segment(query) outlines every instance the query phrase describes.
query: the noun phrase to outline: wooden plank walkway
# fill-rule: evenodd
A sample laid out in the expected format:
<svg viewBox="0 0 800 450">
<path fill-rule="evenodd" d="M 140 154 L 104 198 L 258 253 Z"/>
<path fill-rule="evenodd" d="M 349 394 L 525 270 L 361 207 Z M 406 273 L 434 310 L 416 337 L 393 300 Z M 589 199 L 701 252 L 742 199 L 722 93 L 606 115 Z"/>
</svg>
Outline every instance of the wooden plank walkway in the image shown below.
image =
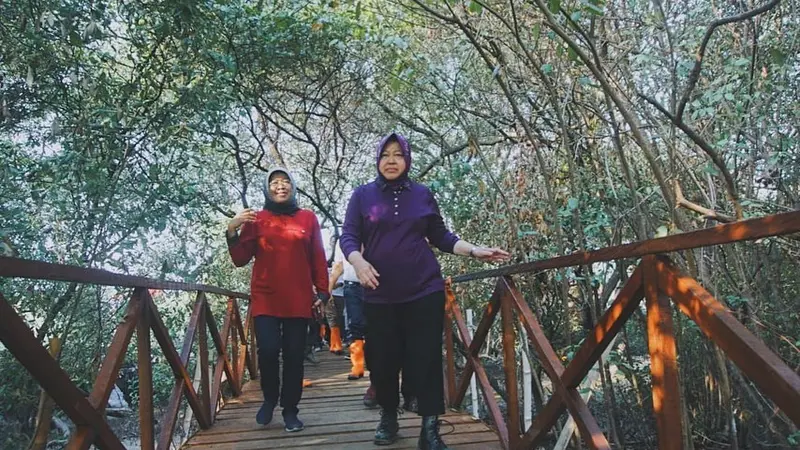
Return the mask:
<svg viewBox="0 0 800 450">
<path fill-rule="evenodd" d="M 242 396 L 230 400 L 218 414 L 216 421 L 212 428 L 198 432 L 182 448 L 191 450 L 254 449 L 289 448 L 296 449 L 395 449 L 416 448 L 420 425 L 420 418 L 411 412 L 400 416 L 400 440 L 391 446 L 383 447 L 375 446 L 372 441 L 379 416 L 378 409 L 368 409 L 363 406 L 362 397 L 368 385 L 367 378 L 357 381 L 348 381 L 349 361 L 343 357 L 333 355 L 328 352 L 319 352 L 319 365 L 306 364 L 305 376 L 311 380 L 314 385 L 305 389 L 300 405 L 300 419 L 305 423 L 305 430 L 297 433 L 288 433 L 284 430 L 280 408 L 276 409 L 273 422 L 266 426 L 257 425 L 255 415 L 262 402 L 262 398 L 258 381 L 250 381 L 244 387 Z M 464 413 L 448 412 L 442 419 L 448 421 L 440 426 L 444 440 L 452 449 L 501 449 L 497 435 L 485 424 Z"/>
</svg>

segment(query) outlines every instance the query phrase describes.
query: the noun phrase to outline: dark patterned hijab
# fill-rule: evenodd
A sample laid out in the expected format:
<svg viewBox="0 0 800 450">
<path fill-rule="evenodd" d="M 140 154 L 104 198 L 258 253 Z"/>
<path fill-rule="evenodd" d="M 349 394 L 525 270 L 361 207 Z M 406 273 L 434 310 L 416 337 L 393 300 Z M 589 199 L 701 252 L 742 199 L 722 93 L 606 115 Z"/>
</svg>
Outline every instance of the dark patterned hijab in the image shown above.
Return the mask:
<svg viewBox="0 0 800 450">
<path fill-rule="evenodd" d="M 281 168 L 271 169 L 266 178 L 262 188 L 265 195 L 265 202 L 264 209 L 265 209 L 277 215 L 293 215 L 300 209 L 297 205 L 296 196 L 297 190 L 294 178 L 288 170 Z M 283 202 L 275 202 L 271 197 L 269 187 L 269 183 L 277 173 L 284 174 L 289 180 L 291 184 L 291 192 L 287 201 Z"/>
</svg>

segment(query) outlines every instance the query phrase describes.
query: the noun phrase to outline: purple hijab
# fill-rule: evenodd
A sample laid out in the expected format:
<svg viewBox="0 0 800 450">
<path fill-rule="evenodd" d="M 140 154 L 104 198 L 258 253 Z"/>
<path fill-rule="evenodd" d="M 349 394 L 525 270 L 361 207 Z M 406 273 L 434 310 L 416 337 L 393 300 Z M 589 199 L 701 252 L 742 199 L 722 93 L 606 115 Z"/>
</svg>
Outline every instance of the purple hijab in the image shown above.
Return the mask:
<svg viewBox="0 0 800 450">
<path fill-rule="evenodd" d="M 409 179 L 408 174 L 410 170 L 412 162 L 411 151 L 409 143 L 403 136 L 393 131 L 392 133 L 382 138 L 376 149 L 376 166 L 377 176 L 376 180 L 380 184 L 392 187 L 406 183 Z M 395 180 L 386 180 L 379 170 L 381 154 L 384 149 L 390 142 L 396 142 L 400 145 L 406 165 L 405 171 Z"/>
</svg>

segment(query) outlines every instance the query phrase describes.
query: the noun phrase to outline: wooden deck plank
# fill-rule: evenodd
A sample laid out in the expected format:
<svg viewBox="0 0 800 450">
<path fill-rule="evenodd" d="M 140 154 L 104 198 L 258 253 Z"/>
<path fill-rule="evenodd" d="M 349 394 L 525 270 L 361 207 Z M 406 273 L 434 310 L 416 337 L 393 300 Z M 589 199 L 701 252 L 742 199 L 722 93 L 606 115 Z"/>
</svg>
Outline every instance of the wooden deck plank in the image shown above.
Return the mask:
<svg viewBox="0 0 800 450">
<path fill-rule="evenodd" d="M 320 364 L 306 366 L 305 375 L 314 384 L 304 390 L 300 406 L 300 417 L 306 425 L 304 432 L 288 433 L 284 431 L 280 408 L 276 408 L 274 421 L 265 427 L 255 423 L 255 415 L 262 401 L 258 379 L 244 385 L 241 397 L 229 400 L 219 413 L 212 428 L 198 432 L 182 448 L 189 450 L 239 450 L 281 448 L 296 449 L 317 449 L 321 446 L 327 449 L 369 449 L 376 448 L 372 442 L 379 417 L 378 409 L 368 409 L 363 406 L 362 397 L 369 383 L 367 378 L 354 381 L 346 380 L 350 362 L 341 357 L 325 353 L 320 355 Z M 498 437 L 485 423 L 475 420 L 467 414 L 448 412 L 442 419 L 441 434 L 450 447 L 456 449 L 501 449 Z M 400 439 L 392 446 L 382 447 L 389 449 L 416 448 L 420 427 L 420 418 L 413 414 L 407 413 L 399 417 Z"/>
<path fill-rule="evenodd" d="M 374 430 L 380 416 L 376 410 L 370 414 L 365 414 L 361 411 L 351 411 L 345 412 L 329 411 L 312 415 L 305 414 L 302 417 L 307 429 L 317 434 L 320 427 L 332 427 L 329 432 Z M 210 429 L 201 431 L 196 434 L 195 442 L 209 442 L 221 439 L 212 437 L 221 434 L 234 433 L 243 439 L 249 439 L 250 435 L 258 436 L 268 434 L 272 428 L 283 428 L 281 417 L 278 413 L 274 422 L 266 426 L 259 425 L 253 420 L 254 415 L 248 420 L 239 420 L 227 421 L 217 424 Z M 475 420 L 468 416 L 449 414 L 441 417 L 458 429 L 464 424 L 475 424 Z M 399 425 L 410 427 L 418 425 L 420 419 L 417 415 L 406 414 L 399 417 Z"/>
</svg>

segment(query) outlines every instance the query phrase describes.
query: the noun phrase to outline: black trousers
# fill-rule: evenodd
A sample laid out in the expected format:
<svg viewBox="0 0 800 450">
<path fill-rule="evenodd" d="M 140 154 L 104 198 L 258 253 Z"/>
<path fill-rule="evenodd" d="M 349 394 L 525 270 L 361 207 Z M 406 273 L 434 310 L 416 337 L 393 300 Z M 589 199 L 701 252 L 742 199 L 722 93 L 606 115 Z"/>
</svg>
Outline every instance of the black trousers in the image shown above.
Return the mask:
<svg viewBox="0 0 800 450">
<path fill-rule="evenodd" d="M 411 302 L 392 304 L 380 304 L 364 303 L 367 320 L 367 349 L 371 379 L 375 387 L 378 404 L 386 411 L 396 410 L 399 405 L 399 372 L 403 370 L 403 384 L 408 385 L 407 389 L 417 397 L 419 415 L 426 416 L 445 414 L 444 402 L 442 360 L 442 339 L 445 297 L 443 292 L 439 291 Z"/>
<path fill-rule="evenodd" d="M 255 316 L 254 321 L 258 350 L 258 359 L 261 378 L 260 382 L 265 401 L 277 404 L 280 391 L 280 404 L 283 408 L 285 413 L 298 413 L 297 406 L 301 398 L 304 372 L 303 362 L 307 331 L 309 320 L 304 318 L 281 318 L 270 316 Z M 283 383 L 281 387 L 279 372 L 279 356 L 282 352 L 283 366 Z"/>
<path fill-rule="evenodd" d="M 314 347 L 320 347 L 322 344 L 322 338 L 320 335 L 321 328 L 321 324 L 315 320 L 311 319 L 313 320 L 308 320 L 307 333 L 307 337 L 305 343 L 305 353 L 307 354 L 311 352 Z"/>
</svg>

